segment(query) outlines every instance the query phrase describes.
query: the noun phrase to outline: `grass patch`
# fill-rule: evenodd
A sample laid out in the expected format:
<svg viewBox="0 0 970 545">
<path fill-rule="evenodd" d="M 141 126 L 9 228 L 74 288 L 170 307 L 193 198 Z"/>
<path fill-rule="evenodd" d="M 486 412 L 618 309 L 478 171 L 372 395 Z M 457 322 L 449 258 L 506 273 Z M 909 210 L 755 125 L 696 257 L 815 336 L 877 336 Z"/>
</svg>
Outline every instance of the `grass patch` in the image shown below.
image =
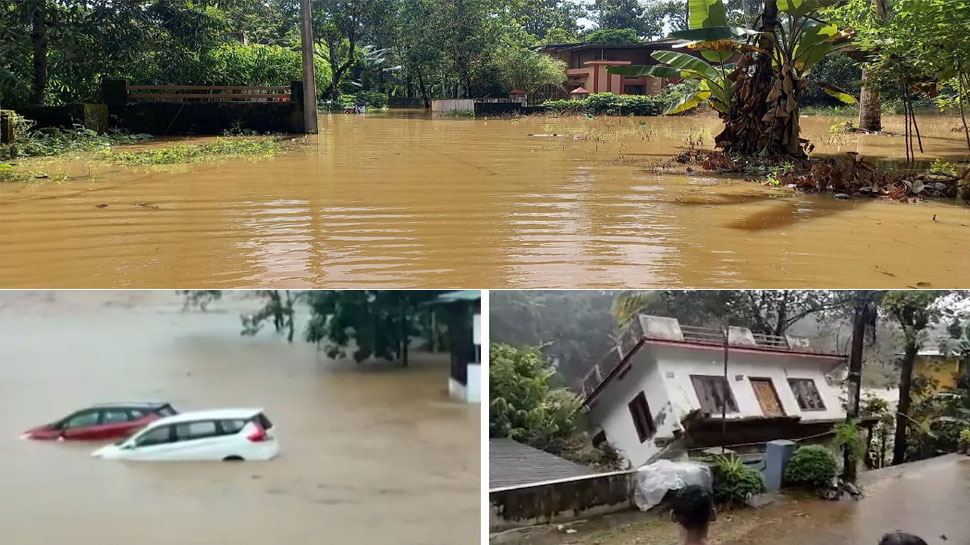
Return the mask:
<svg viewBox="0 0 970 545">
<path fill-rule="evenodd" d="M 164 165 L 200 162 L 212 157 L 244 156 L 257 158 L 274 156 L 295 146 L 293 142 L 271 137 L 220 137 L 213 141 L 197 144 L 181 144 L 170 147 L 139 151 L 115 153 L 109 152 L 104 155 L 106 160 L 124 165 L 135 166 Z"/>
<path fill-rule="evenodd" d="M 67 153 L 92 152 L 107 150 L 113 146 L 147 141 L 153 137 L 146 134 L 130 134 L 119 132 L 112 132 L 101 134 L 91 129 L 78 125 L 70 129 L 48 128 L 37 130 L 30 130 L 30 122 L 20 119 L 21 126 L 15 130 L 16 137 L 14 141 L 0 146 L 0 160 L 28 157 L 49 157 Z"/>
</svg>

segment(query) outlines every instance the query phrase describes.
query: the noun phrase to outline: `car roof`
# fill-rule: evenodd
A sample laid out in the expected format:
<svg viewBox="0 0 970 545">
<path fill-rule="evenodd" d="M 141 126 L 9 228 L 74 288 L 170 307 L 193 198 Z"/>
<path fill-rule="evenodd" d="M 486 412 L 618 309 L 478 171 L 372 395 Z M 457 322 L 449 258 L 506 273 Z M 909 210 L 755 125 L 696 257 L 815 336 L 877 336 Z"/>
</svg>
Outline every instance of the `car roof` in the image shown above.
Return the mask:
<svg viewBox="0 0 970 545">
<path fill-rule="evenodd" d="M 185 412 L 175 415 L 158 419 L 149 426 L 153 428 L 162 425 L 173 424 L 203 420 L 215 420 L 248 419 L 264 411 L 262 408 L 226 408 L 219 409 Z"/>
<path fill-rule="evenodd" d="M 170 405 L 170 402 L 151 402 L 141 401 L 139 402 L 109 402 L 92 405 L 90 408 L 136 408 L 155 409 Z"/>
</svg>

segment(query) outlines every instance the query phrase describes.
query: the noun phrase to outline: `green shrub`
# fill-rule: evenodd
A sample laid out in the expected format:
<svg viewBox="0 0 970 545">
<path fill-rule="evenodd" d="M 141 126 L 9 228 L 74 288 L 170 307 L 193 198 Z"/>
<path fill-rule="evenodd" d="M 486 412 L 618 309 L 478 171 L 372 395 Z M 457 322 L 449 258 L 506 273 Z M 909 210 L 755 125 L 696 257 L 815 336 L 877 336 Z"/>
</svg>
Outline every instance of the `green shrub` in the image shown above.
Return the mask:
<svg viewBox="0 0 970 545">
<path fill-rule="evenodd" d="M 388 105 L 388 100 L 386 95 L 378 91 L 359 91 L 356 95 L 357 99 L 362 99 L 368 108 L 386 108 Z"/>
<path fill-rule="evenodd" d="M 583 100 L 566 100 L 548 101 L 543 104 L 548 110 L 557 113 L 586 113 L 596 115 L 627 115 L 648 116 L 659 115 L 665 108 L 664 99 L 658 96 L 636 95 L 619 95 L 612 93 L 596 93 Z"/>
<path fill-rule="evenodd" d="M 838 465 L 834 454 L 825 447 L 818 445 L 809 445 L 797 449 L 790 459 L 784 475 L 784 480 L 786 484 L 816 488 L 824 488 L 831 485 L 838 471 Z"/>
<path fill-rule="evenodd" d="M 740 458 L 734 455 L 718 455 L 713 458 L 714 496 L 716 502 L 720 504 L 737 505 L 743 504 L 748 497 L 763 492 L 765 488 L 761 473 L 745 466 Z"/>
</svg>

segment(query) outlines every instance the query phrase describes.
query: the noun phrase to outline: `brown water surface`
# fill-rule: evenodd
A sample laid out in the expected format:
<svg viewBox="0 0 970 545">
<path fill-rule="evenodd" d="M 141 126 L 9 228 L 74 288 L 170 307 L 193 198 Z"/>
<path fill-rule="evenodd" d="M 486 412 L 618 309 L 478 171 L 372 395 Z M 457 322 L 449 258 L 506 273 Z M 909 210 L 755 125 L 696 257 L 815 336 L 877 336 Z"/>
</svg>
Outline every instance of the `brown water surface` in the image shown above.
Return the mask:
<svg viewBox="0 0 970 545">
<path fill-rule="evenodd" d="M 270 332 L 253 338 L 240 337 L 238 312 L 256 307 L 255 302 L 232 300 L 207 313 L 180 313 L 180 301 L 170 293 L 66 292 L 0 293 L 0 543 L 21 545 L 304 544 L 312 543 L 429 545 L 471 544 L 480 542 L 479 410 L 447 400 L 448 361 L 440 355 L 418 355 L 408 370 L 386 365 L 363 366 L 326 360 L 305 342 L 288 343 Z M 20 432 L 95 402 L 145 400 L 165 400 L 182 410 L 230 406 L 263 406 L 275 425 L 282 449 L 280 457 L 269 462 L 219 463 L 126 463 L 90 458 L 96 445 L 18 440 Z"/>
<path fill-rule="evenodd" d="M 806 195 L 698 173 L 691 175 L 657 174 L 653 167 L 679 151 L 691 137 L 709 146 L 720 123 L 712 118 L 530 118 L 514 120 L 433 119 L 422 113 L 392 111 L 385 113 L 325 116 L 309 150 L 258 161 L 241 160 L 151 170 L 96 166 L 80 161 L 50 167 L 70 170 L 81 179 L 63 183 L 4 184 L 0 189 L 0 287 L 394 287 L 447 288 L 705 287 L 900 288 L 911 286 L 960 287 L 970 268 L 970 207 L 944 201 L 909 204 L 870 200 L 839 201 L 828 195 Z M 855 151 L 880 159 L 897 160 L 903 155 L 902 136 L 830 135 L 828 127 L 840 118 L 804 118 L 803 127 L 821 154 Z M 968 155 L 953 118 L 939 117 L 922 120 L 926 157 L 963 161 Z M 889 118 L 887 129 L 902 132 L 901 119 Z"/>
</svg>

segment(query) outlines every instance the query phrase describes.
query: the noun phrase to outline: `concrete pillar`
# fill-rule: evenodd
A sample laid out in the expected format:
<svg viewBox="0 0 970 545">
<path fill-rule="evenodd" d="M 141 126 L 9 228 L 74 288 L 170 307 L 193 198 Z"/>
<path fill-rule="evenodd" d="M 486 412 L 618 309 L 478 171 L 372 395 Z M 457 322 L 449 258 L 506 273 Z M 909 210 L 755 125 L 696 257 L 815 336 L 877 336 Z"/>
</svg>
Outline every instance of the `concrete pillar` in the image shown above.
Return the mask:
<svg viewBox="0 0 970 545">
<path fill-rule="evenodd" d="M 764 471 L 766 489 L 770 492 L 776 492 L 780 490 L 782 485 L 784 472 L 788 462 L 792 455 L 796 447 L 796 443 L 788 440 L 775 440 L 767 443 L 765 454 L 765 473 Z"/>
</svg>

